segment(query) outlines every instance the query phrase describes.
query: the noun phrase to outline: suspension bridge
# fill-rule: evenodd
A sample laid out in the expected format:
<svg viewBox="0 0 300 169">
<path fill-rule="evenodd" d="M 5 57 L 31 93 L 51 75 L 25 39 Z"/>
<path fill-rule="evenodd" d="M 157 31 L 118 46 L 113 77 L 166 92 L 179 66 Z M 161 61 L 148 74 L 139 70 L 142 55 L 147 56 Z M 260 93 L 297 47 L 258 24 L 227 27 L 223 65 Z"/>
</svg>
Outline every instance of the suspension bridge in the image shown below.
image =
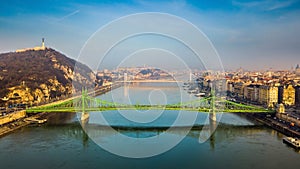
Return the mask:
<svg viewBox="0 0 300 169">
<path fill-rule="evenodd" d="M 275 110 L 266 109 L 260 106 L 248 105 L 231 101 L 217 97 L 212 93 L 210 97 L 205 97 L 190 101 L 171 104 L 162 105 L 138 104 L 130 104 L 118 103 L 110 101 L 103 100 L 92 96 L 86 90 L 82 90 L 81 96 L 76 97 L 62 101 L 40 106 L 28 108 L 26 111 L 27 113 L 50 112 L 84 112 L 82 113 L 90 112 L 114 110 L 180 110 L 201 112 L 216 113 L 216 112 L 241 113 L 273 113 Z"/>
</svg>

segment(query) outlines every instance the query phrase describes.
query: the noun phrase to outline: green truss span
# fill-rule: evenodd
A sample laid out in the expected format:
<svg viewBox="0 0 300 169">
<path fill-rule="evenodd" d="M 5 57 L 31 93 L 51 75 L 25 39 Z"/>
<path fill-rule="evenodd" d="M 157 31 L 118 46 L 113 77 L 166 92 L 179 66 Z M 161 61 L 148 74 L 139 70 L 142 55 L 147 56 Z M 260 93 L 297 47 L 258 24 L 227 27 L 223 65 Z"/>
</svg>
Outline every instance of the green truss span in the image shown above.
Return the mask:
<svg viewBox="0 0 300 169">
<path fill-rule="evenodd" d="M 214 97 L 207 97 L 187 102 L 173 104 L 161 105 L 146 105 L 138 104 L 132 105 L 113 102 L 108 101 L 93 97 L 89 96 L 88 92 L 83 90 L 81 96 L 66 100 L 47 104 L 48 105 L 39 106 L 26 109 L 26 113 L 51 112 L 84 112 L 97 111 L 120 110 L 180 110 L 200 112 L 208 112 L 212 113 L 216 112 L 241 113 L 274 113 L 274 110 L 266 109 L 258 106 L 248 105 L 243 104 L 230 101 Z"/>
</svg>

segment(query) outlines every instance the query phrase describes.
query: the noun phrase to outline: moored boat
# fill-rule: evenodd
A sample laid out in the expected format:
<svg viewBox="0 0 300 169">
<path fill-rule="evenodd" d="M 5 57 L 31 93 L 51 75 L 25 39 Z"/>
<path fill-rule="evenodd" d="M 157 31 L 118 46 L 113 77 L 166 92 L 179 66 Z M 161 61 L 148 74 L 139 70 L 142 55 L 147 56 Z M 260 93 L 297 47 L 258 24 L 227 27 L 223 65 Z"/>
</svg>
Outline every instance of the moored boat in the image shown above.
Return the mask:
<svg viewBox="0 0 300 169">
<path fill-rule="evenodd" d="M 300 140 L 296 138 L 290 137 L 285 137 L 287 138 L 283 138 L 283 142 L 297 149 L 300 149 Z"/>
<path fill-rule="evenodd" d="M 47 122 L 47 119 L 38 119 L 33 117 L 29 117 L 24 120 L 31 123 L 42 124 Z"/>
<path fill-rule="evenodd" d="M 190 90 L 187 92 L 191 94 L 192 93 L 196 93 L 198 91 L 196 90 Z"/>
<path fill-rule="evenodd" d="M 205 96 L 205 93 L 198 93 L 194 95 L 197 97 Z"/>
</svg>

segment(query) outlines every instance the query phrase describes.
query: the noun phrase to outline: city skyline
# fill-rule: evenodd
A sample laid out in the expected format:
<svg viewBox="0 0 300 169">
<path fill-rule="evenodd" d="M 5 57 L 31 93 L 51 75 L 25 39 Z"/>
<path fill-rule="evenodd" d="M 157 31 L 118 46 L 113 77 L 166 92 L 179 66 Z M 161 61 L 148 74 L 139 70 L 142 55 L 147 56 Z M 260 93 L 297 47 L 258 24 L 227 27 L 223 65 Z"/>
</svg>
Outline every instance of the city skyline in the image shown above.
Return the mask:
<svg viewBox="0 0 300 169">
<path fill-rule="evenodd" d="M 119 1 L 115 2 L 105 1 L 84 1 L 78 0 L 74 2 L 46 1 L 37 3 L 33 1 L 19 2 L 20 1 L 3 2 L 1 6 L 0 19 L 1 26 L 0 31 L 1 40 L 0 45 L 0 53 L 15 51 L 20 48 L 32 47 L 38 45 L 43 36 L 46 40 L 46 45 L 64 53 L 68 56 L 75 59 L 77 58 L 82 47 L 91 35 L 101 27 L 110 22 L 124 16 L 136 13 L 151 12 L 157 12 L 168 13 L 182 18 L 192 23 L 205 33 L 213 44 L 219 54 L 225 70 L 235 70 L 241 67 L 248 70 L 266 70 L 271 68 L 274 70 L 290 70 L 299 64 L 300 40 L 298 32 L 299 24 L 298 17 L 300 13 L 298 0 L 278 1 L 273 0 L 255 1 L 228 1 L 214 2 L 204 1 L 200 2 L 194 1 Z"/>
</svg>

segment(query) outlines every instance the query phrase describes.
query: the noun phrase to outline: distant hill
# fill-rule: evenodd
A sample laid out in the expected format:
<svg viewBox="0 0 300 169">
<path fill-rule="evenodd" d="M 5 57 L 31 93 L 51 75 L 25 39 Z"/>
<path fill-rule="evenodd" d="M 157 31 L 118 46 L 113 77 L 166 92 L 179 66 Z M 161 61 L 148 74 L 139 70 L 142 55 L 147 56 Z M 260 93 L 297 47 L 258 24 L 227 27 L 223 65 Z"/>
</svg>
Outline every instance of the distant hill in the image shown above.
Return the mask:
<svg viewBox="0 0 300 169">
<path fill-rule="evenodd" d="M 135 78 L 138 79 L 155 79 L 168 78 L 172 78 L 172 76 L 166 72 L 160 69 L 156 68 L 146 68 L 148 69 L 144 69 L 140 71 L 140 72 L 135 75 Z"/>
<path fill-rule="evenodd" d="M 31 104 L 49 100 L 49 99 L 58 98 L 69 95 L 73 92 L 74 89 L 79 90 L 81 89 L 81 85 L 85 84 L 85 86 L 93 87 L 95 78 L 95 76 L 90 68 L 83 64 L 77 62 L 50 48 L 46 48 L 45 50 L 41 50 L 35 51 L 31 50 L 22 52 L 15 52 L 0 54 L 0 98 L 4 98 L 4 101 L 8 99 L 12 102 L 20 103 L 19 102 Z M 76 75 L 74 75 L 74 69 L 76 63 Z"/>
</svg>

